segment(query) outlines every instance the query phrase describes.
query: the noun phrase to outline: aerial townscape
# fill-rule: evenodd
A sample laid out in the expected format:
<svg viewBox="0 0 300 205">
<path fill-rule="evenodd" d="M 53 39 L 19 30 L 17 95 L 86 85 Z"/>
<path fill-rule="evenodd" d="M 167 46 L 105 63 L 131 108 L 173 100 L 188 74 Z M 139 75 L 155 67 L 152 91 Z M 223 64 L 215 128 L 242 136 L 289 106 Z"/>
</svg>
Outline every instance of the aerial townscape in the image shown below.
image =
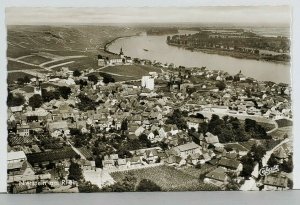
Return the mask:
<svg viewBox="0 0 300 205">
<path fill-rule="evenodd" d="M 209 52 L 238 61 L 241 57 L 256 63 L 287 63 L 289 59 L 289 43 L 286 37 L 263 37 L 249 30 L 240 29 L 179 27 L 159 28 L 152 26 L 131 27 L 113 26 L 78 26 L 8 26 L 7 70 L 8 74 L 7 121 L 8 144 L 7 163 L 7 192 L 12 193 L 96 192 L 162 191 L 267 190 L 285 190 L 293 188 L 293 156 L 291 88 L 289 83 L 277 81 L 259 80 L 245 74 L 241 65 L 235 73 L 222 70 L 222 61 L 218 70 L 207 65 L 192 66 L 178 65 L 171 60 L 167 62 L 139 57 L 130 54 L 126 46 L 117 46 L 117 51 L 110 49 L 116 42 L 131 39 L 136 36 L 162 38 L 165 45 L 183 52 L 180 47 L 184 47 L 191 52 Z M 136 52 L 148 55 L 153 51 L 147 47 L 143 47 Z M 185 30 L 196 30 L 195 34 L 178 34 L 178 30 Z"/>
</svg>

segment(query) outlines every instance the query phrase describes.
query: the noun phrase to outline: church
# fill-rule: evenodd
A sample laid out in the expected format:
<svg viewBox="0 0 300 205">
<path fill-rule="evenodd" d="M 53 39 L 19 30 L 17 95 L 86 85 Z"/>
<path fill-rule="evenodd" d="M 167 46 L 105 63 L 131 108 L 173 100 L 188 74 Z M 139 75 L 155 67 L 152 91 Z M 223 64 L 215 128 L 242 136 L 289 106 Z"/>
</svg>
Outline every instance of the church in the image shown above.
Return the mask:
<svg viewBox="0 0 300 205">
<path fill-rule="evenodd" d="M 118 55 L 114 54 L 108 55 L 110 56 L 105 57 L 101 55 L 98 55 L 98 66 L 115 65 L 132 64 L 132 61 L 130 57 L 124 56 L 124 54 L 122 48 L 122 46 Z"/>
</svg>

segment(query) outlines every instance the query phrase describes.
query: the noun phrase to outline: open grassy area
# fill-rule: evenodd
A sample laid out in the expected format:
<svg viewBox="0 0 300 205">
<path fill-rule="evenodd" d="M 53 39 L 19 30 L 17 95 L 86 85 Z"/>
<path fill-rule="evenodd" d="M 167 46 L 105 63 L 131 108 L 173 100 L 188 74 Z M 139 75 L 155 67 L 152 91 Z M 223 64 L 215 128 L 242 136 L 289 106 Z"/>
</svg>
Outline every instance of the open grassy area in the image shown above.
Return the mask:
<svg viewBox="0 0 300 205">
<path fill-rule="evenodd" d="M 199 178 L 199 177 L 201 174 L 205 174 L 211 171 L 217 167 L 210 164 L 205 164 L 201 165 L 201 168 L 197 169 L 199 168 L 191 167 L 186 167 L 182 169 L 179 170 L 189 175 L 194 177 Z"/>
<path fill-rule="evenodd" d="M 33 69 L 37 69 L 40 67 L 36 66 L 28 65 L 21 63 L 9 60 L 8 59 L 7 68 L 8 71 L 17 70 L 22 70 Z"/>
<path fill-rule="evenodd" d="M 275 121 L 277 122 L 279 128 L 284 127 L 292 126 L 293 125 L 293 121 L 292 120 L 284 119 L 280 119 Z"/>
<path fill-rule="evenodd" d="M 243 142 L 239 142 L 239 144 L 243 146 L 247 149 L 250 150 L 253 145 L 256 144 L 256 140 L 248 140 L 250 141 Z"/>
<path fill-rule="evenodd" d="M 110 66 L 105 68 L 100 71 L 104 72 L 113 73 L 115 74 L 127 76 L 131 76 L 141 78 L 142 76 L 149 75 L 149 72 L 156 72 L 160 73 L 161 71 L 161 70 L 157 68 L 152 66 L 136 65 L 122 65 L 118 66 Z"/>
<path fill-rule="evenodd" d="M 285 126 L 287 127 L 283 127 L 279 128 L 275 131 L 271 133 L 271 135 L 273 139 L 283 139 L 286 134 L 290 137 L 291 137 L 293 133 L 292 130 L 292 126 Z"/>
<path fill-rule="evenodd" d="M 257 124 L 262 126 L 267 131 L 271 130 L 275 128 L 275 124 L 271 122 L 273 121 L 269 120 L 264 121 L 264 118 L 263 120 L 257 121 Z M 242 125 L 243 127 L 245 123 L 245 120 L 244 119 L 240 119 L 240 121 Z"/>
<path fill-rule="evenodd" d="M 17 46 L 13 46 L 9 44 L 8 45 L 7 52 L 7 56 L 13 58 L 17 58 L 23 56 L 33 54 L 31 53 L 36 52 L 30 49 L 24 48 Z"/>
<path fill-rule="evenodd" d="M 175 169 L 175 168 L 163 165 L 163 166 L 154 167 L 127 171 L 119 172 L 112 173 L 111 176 L 117 181 L 122 181 L 123 178 L 128 175 L 135 177 L 140 181 L 142 179 L 146 179 L 150 180 L 154 182 L 161 187 L 163 191 L 187 191 L 208 190 L 206 191 L 214 190 L 218 190 L 217 187 L 208 184 L 200 183 L 198 177 L 188 174 L 180 170 Z"/>
<path fill-rule="evenodd" d="M 15 81 L 19 78 L 25 78 L 23 77 L 28 76 L 30 78 L 36 77 L 35 76 L 22 72 L 15 72 L 13 73 L 8 73 L 7 78 L 7 82 L 11 82 Z"/>
<path fill-rule="evenodd" d="M 96 58 L 88 57 L 82 57 L 80 58 L 75 58 L 62 60 L 51 63 L 45 65 L 45 67 L 49 68 L 51 66 L 58 65 L 63 63 L 72 62 L 72 63 L 66 65 L 58 66 L 52 69 L 55 70 L 59 70 L 63 67 L 68 67 L 70 71 L 71 70 L 79 70 L 92 69 L 90 68 L 97 69 L 98 67 Z"/>
<path fill-rule="evenodd" d="M 258 124 L 265 128 L 266 131 L 269 131 L 275 128 L 275 125 L 270 123 L 264 122 L 257 122 L 257 124 Z"/>
<path fill-rule="evenodd" d="M 22 62 L 23 61 L 37 65 L 38 65 L 51 60 L 51 59 L 40 56 L 34 55 L 35 56 L 31 56 L 24 58 L 22 58 Z"/>
</svg>

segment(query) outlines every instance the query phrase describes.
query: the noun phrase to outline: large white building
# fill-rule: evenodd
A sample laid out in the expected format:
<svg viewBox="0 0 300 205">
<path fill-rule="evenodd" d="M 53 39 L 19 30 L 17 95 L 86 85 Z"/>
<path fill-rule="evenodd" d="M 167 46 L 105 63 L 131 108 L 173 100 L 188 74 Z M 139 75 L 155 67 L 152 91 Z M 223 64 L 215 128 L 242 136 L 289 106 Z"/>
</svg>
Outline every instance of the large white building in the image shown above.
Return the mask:
<svg viewBox="0 0 300 205">
<path fill-rule="evenodd" d="M 150 90 L 154 90 L 154 78 L 153 78 L 150 76 L 143 76 L 142 79 L 141 84 L 142 88 L 146 88 Z"/>
</svg>

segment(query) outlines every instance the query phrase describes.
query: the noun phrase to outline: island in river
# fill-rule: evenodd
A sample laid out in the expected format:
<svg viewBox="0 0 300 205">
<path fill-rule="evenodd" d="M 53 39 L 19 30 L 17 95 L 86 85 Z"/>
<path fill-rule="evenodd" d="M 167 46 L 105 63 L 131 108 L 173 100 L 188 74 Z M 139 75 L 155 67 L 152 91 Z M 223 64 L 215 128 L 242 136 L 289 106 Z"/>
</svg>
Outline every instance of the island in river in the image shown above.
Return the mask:
<svg viewBox="0 0 300 205">
<path fill-rule="evenodd" d="M 225 55 L 237 58 L 241 58 L 261 60 L 279 62 L 290 62 L 290 56 L 289 54 L 290 50 L 290 43 L 289 38 L 282 36 L 273 37 L 261 36 L 250 31 L 246 31 L 242 29 L 221 29 L 223 30 L 215 29 L 205 29 L 207 30 L 202 30 L 194 34 L 184 35 L 175 35 L 167 37 L 167 42 L 169 45 L 181 47 L 194 51 L 201 51 L 206 53 L 213 54 Z"/>
</svg>

